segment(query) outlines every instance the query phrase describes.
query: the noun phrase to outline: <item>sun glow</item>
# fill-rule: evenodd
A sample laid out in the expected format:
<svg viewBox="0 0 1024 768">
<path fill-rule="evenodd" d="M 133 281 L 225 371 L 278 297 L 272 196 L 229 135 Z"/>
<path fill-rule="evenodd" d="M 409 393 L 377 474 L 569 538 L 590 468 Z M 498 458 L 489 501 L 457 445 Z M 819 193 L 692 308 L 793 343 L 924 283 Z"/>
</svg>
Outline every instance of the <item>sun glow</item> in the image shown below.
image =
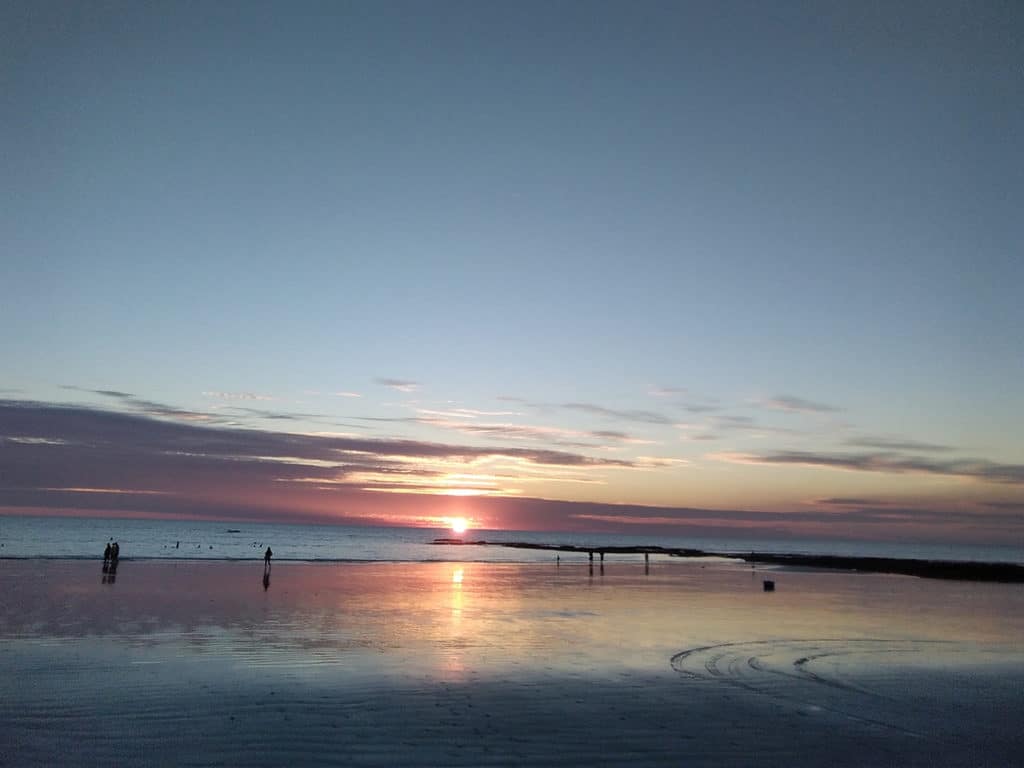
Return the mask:
<svg viewBox="0 0 1024 768">
<path fill-rule="evenodd" d="M 468 524 L 467 519 L 459 517 L 461 518 L 452 518 L 450 523 L 452 531 L 456 534 L 463 534 L 467 530 Z"/>
</svg>

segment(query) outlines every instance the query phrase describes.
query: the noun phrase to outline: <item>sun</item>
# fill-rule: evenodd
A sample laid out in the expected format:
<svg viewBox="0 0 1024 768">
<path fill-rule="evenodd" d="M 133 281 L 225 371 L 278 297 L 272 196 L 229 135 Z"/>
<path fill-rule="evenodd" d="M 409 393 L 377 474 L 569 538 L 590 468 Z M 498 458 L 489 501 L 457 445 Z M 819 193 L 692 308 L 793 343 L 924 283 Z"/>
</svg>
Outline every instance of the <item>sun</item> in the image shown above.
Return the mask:
<svg viewBox="0 0 1024 768">
<path fill-rule="evenodd" d="M 466 518 L 451 518 L 451 530 L 456 534 L 463 534 L 467 530 L 468 524 Z"/>
</svg>

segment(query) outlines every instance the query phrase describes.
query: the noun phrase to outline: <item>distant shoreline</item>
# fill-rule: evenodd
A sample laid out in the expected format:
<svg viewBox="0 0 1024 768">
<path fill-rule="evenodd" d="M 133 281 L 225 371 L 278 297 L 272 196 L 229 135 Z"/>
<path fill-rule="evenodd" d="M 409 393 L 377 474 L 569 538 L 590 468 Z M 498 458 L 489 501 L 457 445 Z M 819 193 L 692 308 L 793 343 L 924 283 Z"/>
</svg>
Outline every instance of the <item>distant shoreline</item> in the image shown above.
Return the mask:
<svg viewBox="0 0 1024 768">
<path fill-rule="evenodd" d="M 906 575 L 926 578 L 1010 583 L 1024 583 L 1024 566 L 1013 563 L 993 563 L 973 561 L 952 561 L 859 556 L 799 554 L 754 552 L 746 553 L 708 551 L 688 548 L 673 548 L 657 546 L 591 546 L 544 544 L 525 542 L 493 542 L 482 540 L 465 540 L 453 538 L 438 538 L 431 544 L 460 546 L 471 545 L 581 553 L 590 555 L 617 554 L 657 554 L 683 558 L 713 557 L 744 561 L 750 563 Z"/>
<path fill-rule="evenodd" d="M 424 544 L 432 545 L 500 547 L 510 549 L 572 553 L 597 556 L 606 555 L 650 554 L 683 559 L 712 558 L 729 561 L 788 567 L 903 575 L 937 579 L 1002 583 L 1024 583 L 1024 564 L 998 562 L 842 555 L 720 551 L 647 545 L 576 545 L 438 538 Z M 198 556 L 136 556 L 121 556 L 120 562 L 201 563 L 263 563 L 263 557 Z M 348 564 L 463 562 L 462 560 L 351 558 L 318 558 L 275 556 L 273 563 Z M 100 557 L 81 555 L 0 555 L 0 562 L 59 561 L 83 562 L 100 561 Z"/>
</svg>

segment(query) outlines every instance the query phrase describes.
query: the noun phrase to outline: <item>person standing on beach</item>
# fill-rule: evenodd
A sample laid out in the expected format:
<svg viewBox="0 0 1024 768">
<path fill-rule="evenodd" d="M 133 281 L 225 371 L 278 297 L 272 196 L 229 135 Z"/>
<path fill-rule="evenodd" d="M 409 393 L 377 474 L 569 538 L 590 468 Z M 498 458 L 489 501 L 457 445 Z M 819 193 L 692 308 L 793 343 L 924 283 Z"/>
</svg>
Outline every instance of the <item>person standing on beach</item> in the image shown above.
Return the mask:
<svg viewBox="0 0 1024 768">
<path fill-rule="evenodd" d="M 111 557 L 112 552 L 112 548 L 109 542 L 106 545 L 104 552 L 104 564 L 108 563 Z"/>
<path fill-rule="evenodd" d="M 268 546 L 264 555 L 265 569 L 270 568 L 271 559 L 273 555 L 271 548 Z"/>
<path fill-rule="evenodd" d="M 111 548 L 111 552 L 110 556 L 111 562 L 116 563 L 119 558 L 119 544 L 115 541 Z"/>
</svg>

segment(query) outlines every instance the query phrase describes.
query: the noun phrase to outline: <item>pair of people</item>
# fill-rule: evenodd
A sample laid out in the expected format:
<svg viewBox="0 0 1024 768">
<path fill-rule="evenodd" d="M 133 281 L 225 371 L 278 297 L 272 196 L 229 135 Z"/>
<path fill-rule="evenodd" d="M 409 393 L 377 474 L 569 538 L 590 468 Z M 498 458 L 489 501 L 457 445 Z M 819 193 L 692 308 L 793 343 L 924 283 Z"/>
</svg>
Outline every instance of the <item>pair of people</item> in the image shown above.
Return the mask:
<svg viewBox="0 0 1024 768">
<path fill-rule="evenodd" d="M 115 562 L 119 559 L 119 545 L 116 541 L 112 543 L 108 542 L 104 551 L 104 563 Z"/>
<path fill-rule="evenodd" d="M 103 583 L 113 583 L 117 568 L 119 556 L 119 545 L 116 541 L 112 543 L 108 542 L 105 548 L 104 553 L 103 571 L 104 575 L 103 579 Z"/>
</svg>

